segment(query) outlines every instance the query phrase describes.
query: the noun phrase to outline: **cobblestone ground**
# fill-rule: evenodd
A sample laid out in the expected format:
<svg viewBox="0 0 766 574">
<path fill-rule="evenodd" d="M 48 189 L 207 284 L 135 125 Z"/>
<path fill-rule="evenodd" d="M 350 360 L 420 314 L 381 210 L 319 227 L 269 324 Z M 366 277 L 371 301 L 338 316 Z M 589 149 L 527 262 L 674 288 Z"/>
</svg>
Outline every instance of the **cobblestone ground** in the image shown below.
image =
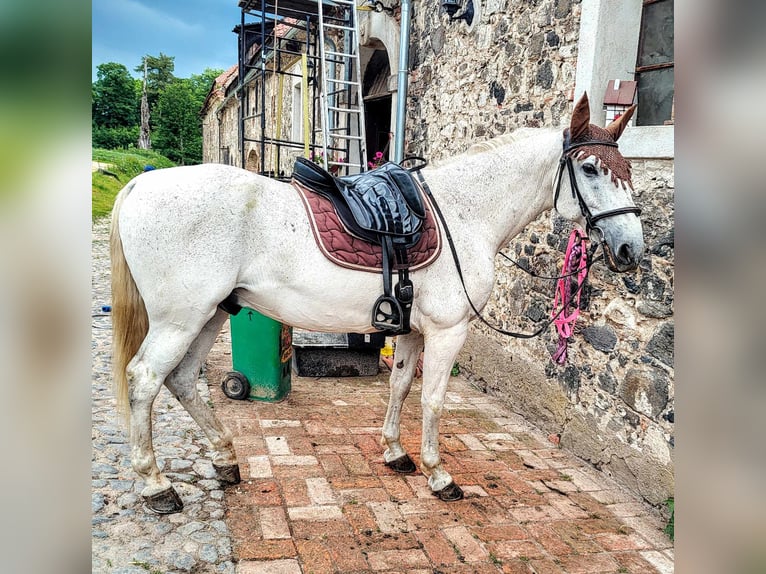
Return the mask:
<svg viewBox="0 0 766 574">
<path fill-rule="evenodd" d="M 231 364 L 229 332 L 225 329 L 212 351 L 200 387 L 233 433 L 244 482 L 221 491 L 206 455 L 208 444 L 184 410 L 164 390 L 155 404 L 155 441 L 157 452 L 186 505 L 183 513 L 163 518 L 146 512 L 140 501 L 140 482 L 129 467 L 125 434 L 116 421 L 108 381 L 108 316 L 94 318 L 94 363 L 93 572 L 233 572 L 237 574 L 380 573 L 450 574 L 465 573 L 586 574 L 595 573 L 672 574 L 674 550 L 656 513 L 599 472 L 560 449 L 497 400 L 476 390 L 462 377 L 451 378 L 441 425 L 441 450 L 446 467 L 467 495 L 464 500 L 447 504 L 433 497 L 422 474 L 399 476 L 383 465 L 379 438 L 387 401 L 387 374 L 367 378 L 313 379 L 293 376 L 293 390 L 285 401 L 275 404 L 228 400 L 218 386 Z M 421 416 L 418 379 L 404 406 L 402 442 L 418 464 Z M 106 227 L 96 226 L 94 234 L 94 315 L 107 300 Z"/>
<path fill-rule="evenodd" d="M 184 512 L 168 516 L 159 516 L 145 509 L 139 496 L 144 483 L 130 468 L 127 431 L 115 411 L 110 372 L 111 319 L 108 313 L 102 312 L 102 306 L 110 303 L 109 284 L 108 222 L 102 221 L 94 224 L 92 253 L 93 325 L 92 348 L 92 447 L 92 569 L 93 573 L 136 574 L 180 572 L 210 573 L 234 573 L 231 534 L 224 520 L 223 490 L 217 480 L 208 453 L 209 443 L 197 426 L 176 400 L 163 388 L 154 405 L 154 442 L 158 463 L 174 484 L 185 504 Z M 209 398 L 208 386 L 202 377 L 199 384 L 203 398 Z"/>
</svg>

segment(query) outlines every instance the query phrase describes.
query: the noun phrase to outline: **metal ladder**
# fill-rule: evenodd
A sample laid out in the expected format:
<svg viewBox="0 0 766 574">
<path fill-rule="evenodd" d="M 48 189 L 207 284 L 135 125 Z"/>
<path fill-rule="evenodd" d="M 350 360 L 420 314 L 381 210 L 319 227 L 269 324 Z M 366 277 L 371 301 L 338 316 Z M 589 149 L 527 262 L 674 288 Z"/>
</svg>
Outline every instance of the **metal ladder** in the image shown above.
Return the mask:
<svg viewBox="0 0 766 574">
<path fill-rule="evenodd" d="M 364 106 L 362 98 L 361 71 L 359 52 L 359 32 L 356 0 L 318 0 L 319 39 L 322 83 L 320 96 L 322 120 L 322 144 L 324 168 L 340 176 L 363 172 L 367 169 L 367 159 Z M 329 38 L 338 46 L 335 50 L 330 50 L 327 45 Z M 336 70 L 334 77 L 330 76 L 329 70 Z"/>
</svg>

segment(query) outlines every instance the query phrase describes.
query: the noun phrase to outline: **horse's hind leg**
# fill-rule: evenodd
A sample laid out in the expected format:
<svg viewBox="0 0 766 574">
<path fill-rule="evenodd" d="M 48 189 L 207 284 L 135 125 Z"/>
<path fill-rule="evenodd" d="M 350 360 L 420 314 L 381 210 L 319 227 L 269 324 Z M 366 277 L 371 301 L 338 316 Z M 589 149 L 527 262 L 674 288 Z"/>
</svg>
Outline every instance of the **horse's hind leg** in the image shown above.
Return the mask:
<svg viewBox="0 0 766 574">
<path fill-rule="evenodd" d="M 221 481 L 229 483 L 238 483 L 240 479 L 239 469 L 232 443 L 232 434 L 216 417 L 211 407 L 202 400 L 197 388 L 198 375 L 203 362 L 211 349 L 220 330 L 228 315 L 224 311 L 218 310 L 216 314 L 207 324 L 194 342 L 181 362 L 165 380 L 165 385 L 194 419 L 212 443 L 214 450 L 213 464 Z"/>
<path fill-rule="evenodd" d="M 405 473 L 411 473 L 416 471 L 416 466 L 400 444 L 400 422 L 402 406 L 410 390 L 420 353 L 423 347 L 423 337 L 418 333 L 414 332 L 409 334 L 398 336 L 390 382 L 390 397 L 382 433 L 382 444 L 388 447 L 384 453 L 384 460 L 386 465 L 398 472 Z"/>
<path fill-rule="evenodd" d="M 170 513 L 179 511 L 183 505 L 168 479 L 162 474 L 157 466 L 152 444 L 152 424 L 151 411 L 153 403 L 165 379 L 180 362 L 208 319 L 200 316 L 197 323 L 190 317 L 182 330 L 176 325 L 151 325 L 145 339 L 136 355 L 127 366 L 128 394 L 131 415 L 130 422 L 131 460 L 133 468 L 146 482 L 142 495 L 149 508 L 157 513 Z"/>
</svg>

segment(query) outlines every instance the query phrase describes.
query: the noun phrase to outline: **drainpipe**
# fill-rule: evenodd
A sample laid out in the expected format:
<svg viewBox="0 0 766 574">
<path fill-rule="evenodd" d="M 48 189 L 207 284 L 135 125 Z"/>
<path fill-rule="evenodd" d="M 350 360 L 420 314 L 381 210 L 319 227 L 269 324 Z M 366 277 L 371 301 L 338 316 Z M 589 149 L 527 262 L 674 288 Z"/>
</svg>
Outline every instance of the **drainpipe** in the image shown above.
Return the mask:
<svg viewBox="0 0 766 574">
<path fill-rule="evenodd" d="M 411 13 L 411 0 L 402 0 L 401 9 L 401 24 L 399 58 L 399 64 L 397 88 L 397 105 L 394 162 L 399 163 L 404 159 L 404 139 L 406 120 L 406 104 L 408 88 L 408 74 L 409 52 L 410 29 Z"/>
</svg>

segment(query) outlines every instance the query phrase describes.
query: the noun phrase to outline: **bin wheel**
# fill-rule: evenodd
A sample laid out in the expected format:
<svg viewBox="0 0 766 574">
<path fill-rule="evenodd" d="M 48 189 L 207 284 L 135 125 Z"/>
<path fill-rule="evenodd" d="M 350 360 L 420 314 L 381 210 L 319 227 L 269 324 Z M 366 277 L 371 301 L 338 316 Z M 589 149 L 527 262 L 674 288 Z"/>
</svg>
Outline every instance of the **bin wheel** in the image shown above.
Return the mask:
<svg viewBox="0 0 766 574">
<path fill-rule="evenodd" d="M 247 398 L 250 393 L 250 384 L 246 377 L 242 373 L 235 371 L 227 373 L 221 385 L 224 393 L 228 398 L 236 400 L 242 400 Z"/>
</svg>

